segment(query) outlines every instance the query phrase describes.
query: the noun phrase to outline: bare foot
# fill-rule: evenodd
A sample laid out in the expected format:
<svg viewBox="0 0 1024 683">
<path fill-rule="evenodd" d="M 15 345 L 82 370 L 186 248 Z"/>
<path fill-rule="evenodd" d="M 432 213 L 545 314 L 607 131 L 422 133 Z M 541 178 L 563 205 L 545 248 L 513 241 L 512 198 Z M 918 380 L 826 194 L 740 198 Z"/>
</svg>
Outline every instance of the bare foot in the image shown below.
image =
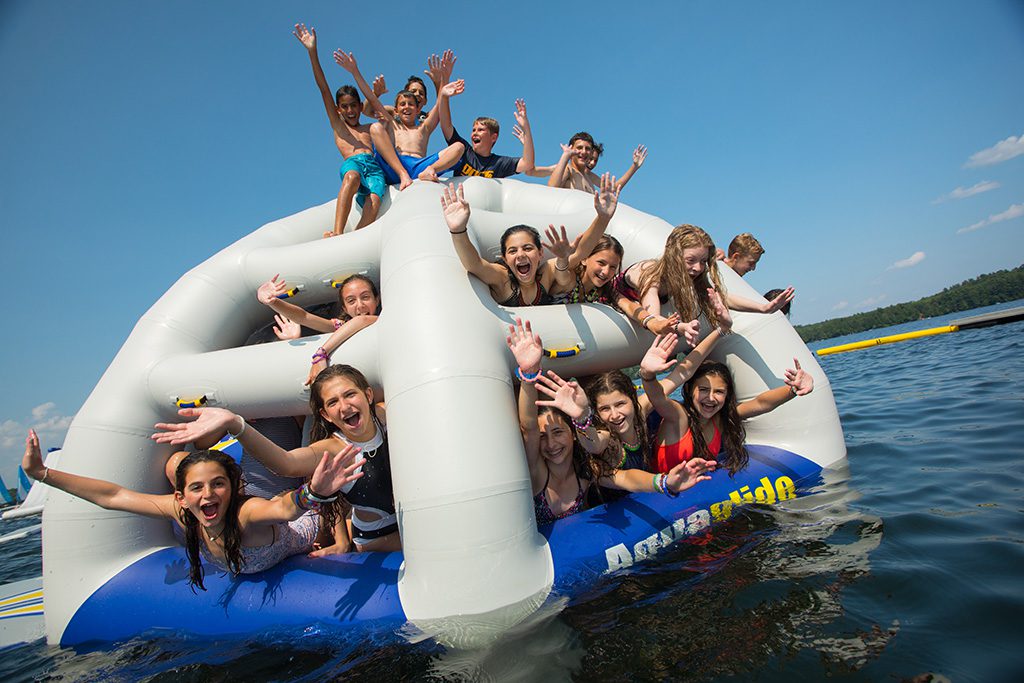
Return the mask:
<svg viewBox="0 0 1024 683">
<path fill-rule="evenodd" d="M 431 182 L 439 182 L 439 178 L 433 167 L 428 166 L 418 175 L 418 179 L 421 180 Z"/>
<path fill-rule="evenodd" d="M 336 236 L 341 233 L 336 233 L 332 231 L 327 231 L 323 233 L 323 238 L 328 238 Z"/>
</svg>

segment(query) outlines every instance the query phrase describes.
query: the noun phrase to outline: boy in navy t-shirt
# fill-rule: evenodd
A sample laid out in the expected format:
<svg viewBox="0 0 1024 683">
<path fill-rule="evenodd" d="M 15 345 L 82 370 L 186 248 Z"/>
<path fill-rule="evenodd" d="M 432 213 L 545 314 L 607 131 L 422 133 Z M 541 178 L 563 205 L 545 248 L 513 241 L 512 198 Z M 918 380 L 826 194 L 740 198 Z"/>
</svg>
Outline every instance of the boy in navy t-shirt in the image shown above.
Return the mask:
<svg viewBox="0 0 1024 683">
<path fill-rule="evenodd" d="M 534 166 L 534 146 L 524 99 L 515 100 L 516 111 L 514 115 L 517 124 L 523 133 L 522 140 L 524 148 L 522 157 L 511 157 L 491 153 L 499 133 L 499 124 L 495 119 L 486 117 L 477 118 L 474 122 L 469 140 L 462 138 L 452 125 L 449 101 L 449 97 L 461 94 L 464 90 L 464 82 L 460 80 L 446 85 L 439 93 L 439 102 L 440 124 L 445 138 L 449 145 L 458 142 L 464 143 L 465 149 L 462 157 L 453 168 L 454 176 L 479 176 L 491 178 L 503 178 L 519 173 L 529 172 Z"/>
</svg>

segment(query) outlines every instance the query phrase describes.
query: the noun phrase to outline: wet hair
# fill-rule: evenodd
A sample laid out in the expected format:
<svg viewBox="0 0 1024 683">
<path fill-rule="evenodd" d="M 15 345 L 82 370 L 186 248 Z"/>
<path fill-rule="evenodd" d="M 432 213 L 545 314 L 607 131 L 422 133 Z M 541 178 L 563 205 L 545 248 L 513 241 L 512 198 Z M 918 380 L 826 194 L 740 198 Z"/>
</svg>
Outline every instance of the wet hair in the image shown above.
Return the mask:
<svg viewBox="0 0 1024 683">
<path fill-rule="evenodd" d="M 513 235 L 520 232 L 528 233 L 531 237 L 531 241 L 539 248 L 542 247 L 540 234 L 534 227 L 523 224 L 518 224 L 508 228 L 501 236 L 500 241 L 500 251 L 503 258 L 506 250 L 506 244 L 509 238 Z"/>
<path fill-rule="evenodd" d="M 537 411 L 538 419 L 542 415 L 550 415 L 564 422 L 572 435 L 573 443 L 572 461 L 574 472 L 579 479 L 596 482 L 600 469 L 591 456 L 580 444 L 576 428 L 572 421 L 563 411 L 551 406 L 540 406 Z"/>
<path fill-rule="evenodd" d="M 370 389 L 368 381 L 362 373 L 354 367 L 344 364 L 330 365 L 318 374 L 310 388 L 310 407 L 314 421 L 310 435 L 310 443 L 325 439 L 332 435 L 336 426 L 325 419 L 321 414 L 324 404 L 321 393 L 323 385 L 330 380 L 338 377 L 342 377 L 349 380 L 361 391 L 366 391 Z M 371 412 L 373 408 L 371 404 Z"/>
<path fill-rule="evenodd" d="M 674 228 L 667 239 L 663 256 L 655 261 L 654 266 L 647 269 L 639 284 L 641 298 L 656 282 L 659 286 L 659 292 L 670 296 L 684 322 L 697 318 L 702 312 L 712 327 L 718 327 L 719 321 L 707 293 L 707 287 L 714 287 L 721 296 L 725 297 L 725 290 L 721 282 L 715 256 L 715 245 L 710 236 L 702 229 L 694 225 L 684 224 Z M 691 279 L 685 270 L 684 250 L 690 248 L 707 249 L 707 265 L 703 273 L 695 279 Z"/>
<path fill-rule="evenodd" d="M 361 104 L 362 102 L 360 95 L 357 89 L 350 85 L 343 85 L 337 89 L 335 96 L 336 103 L 339 107 L 341 104 L 341 98 L 346 95 L 355 97 L 356 101 Z"/>
<path fill-rule="evenodd" d="M 474 120 L 474 125 L 479 123 L 486 127 L 490 132 L 497 135 L 500 131 L 500 126 L 497 120 L 489 117 L 479 117 Z"/>
<path fill-rule="evenodd" d="M 710 453 L 700 426 L 700 416 L 693 403 L 692 394 L 697 381 L 706 376 L 715 376 L 721 378 L 726 385 L 727 395 L 724 404 L 719 412 L 721 426 L 722 456 L 718 458 L 718 462 L 726 466 L 731 477 L 748 465 L 749 455 L 745 446 L 745 428 L 738 414 L 735 386 L 731 373 L 726 365 L 715 361 L 704 361 L 683 387 L 683 407 L 689 419 L 695 457 L 707 459 L 715 459 Z"/>
<path fill-rule="evenodd" d="M 227 567 L 232 574 L 240 574 L 244 562 L 241 550 L 241 530 L 238 519 L 238 512 L 243 501 L 249 497 L 244 494 L 241 468 L 235 460 L 225 453 L 215 450 L 201 450 L 190 453 L 180 461 L 175 471 L 175 490 L 181 494 L 185 492 L 187 474 L 192 467 L 203 462 L 213 462 L 223 469 L 229 481 L 231 493 L 229 502 L 224 514 L 224 528 L 220 536 L 223 540 Z M 189 585 L 194 593 L 196 588 L 205 591 L 203 566 L 200 557 L 200 544 L 204 543 L 201 537 L 202 530 L 199 520 L 191 511 L 179 505 L 177 511 L 178 518 L 184 528 L 186 554 L 189 564 Z"/>
<path fill-rule="evenodd" d="M 349 365 L 340 364 L 329 366 L 319 373 L 310 387 L 310 407 L 314 420 L 310 434 L 310 444 L 323 440 L 334 434 L 335 426 L 324 418 L 321 413 L 324 406 L 322 390 L 324 384 L 334 378 L 341 377 L 349 380 L 361 391 L 365 392 L 370 389 L 369 382 L 359 370 Z M 319 512 L 321 519 L 321 528 L 333 529 L 339 519 L 342 519 L 348 508 L 348 503 L 341 494 L 333 503 L 321 505 Z M 371 402 L 370 409 L 372 416 L 374 408 Z"/>
<path fill-rule="evenodd" d="M 359 281 L 366 283 L 369 287 L 373 296 L 378 300 L 378 313 L 381 307 L 380 302 L 380 296 L 376 285 L 368 276 L 357 273 L 348 276 L 343 280 L 338 288 L 338 299 L 341 306 L 341 310 L 339 314 L 339 318 L 344 321 L 351 319 L 345 310 L 343 296 L 343 291 L 348 284 Z"/>
<path fill-rule="evenodd" d="M 600 417 L 597 412 L 597 397 L 619 391 L 630 400 L 634 413 L 634 428 L 641 447 L 643 461 L 646 465 L 652 461 L 652 455 L 645 421 L 638 399 L 636 388 L 631 379 L 620 370 L 613 370 L 586 378 L 583 383 L 584 390 L 593 408 L 593 420 L 596 427 L 609 432 L 610 438 L 606 450 L 597 461 L 600 476 L 611 476 L 622 458 L 623 445 L 621 440 Z"/>
<path fill-rule="evenodd" d="M 403 89 L 396 94 L 395 103 L 396 107 L 402 97 L 412 98 L 417 105 L 420 104 L 418 95 L 412 91 L 405 89 Z"/>
<path fill-rule="evenodd" d="M 759 257 L 765 253 L 765 250 L 760 243 L 750 232 L 738 234 L 729 244 L 727 256 L 731 257 L 734 254 L 738 254 L 753 257 Z"/>
<path fill-rule="evenodd" d="M 582 140 L 590 144 L 591 147 L 596 147 L 593 137 L 587 132 L 582 131 L 577 133 L 571 137 L 569 142 L 569 146 L 572 147 L 577 140 Z"/>
<path fill-rule="evenodd" d="M 766 300 L 770 301 L 776 297 L 784 291 L 783 289 L 771 289 L 763 295 Z M 792 300 L 786 302 L 780 309 L 784 315 L 789 316 L 792 302 Z"/>
</svg>

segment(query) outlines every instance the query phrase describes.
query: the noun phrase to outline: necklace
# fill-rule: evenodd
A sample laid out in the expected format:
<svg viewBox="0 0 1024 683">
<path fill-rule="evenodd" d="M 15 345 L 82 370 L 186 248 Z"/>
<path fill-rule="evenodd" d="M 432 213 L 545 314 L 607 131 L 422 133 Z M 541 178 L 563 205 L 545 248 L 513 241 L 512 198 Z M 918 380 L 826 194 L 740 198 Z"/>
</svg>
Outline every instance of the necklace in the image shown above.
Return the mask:
<svg viewBox="0 0 1024 683">
<path fill-rule="evenodd" d="M 211 534 L 209 529 L 204 527 L 204 531 L 209 541 L 214 542 L 223 534 L 225 528 L 223 525 L 220 530 L 217 534 Z"/>
</svg>

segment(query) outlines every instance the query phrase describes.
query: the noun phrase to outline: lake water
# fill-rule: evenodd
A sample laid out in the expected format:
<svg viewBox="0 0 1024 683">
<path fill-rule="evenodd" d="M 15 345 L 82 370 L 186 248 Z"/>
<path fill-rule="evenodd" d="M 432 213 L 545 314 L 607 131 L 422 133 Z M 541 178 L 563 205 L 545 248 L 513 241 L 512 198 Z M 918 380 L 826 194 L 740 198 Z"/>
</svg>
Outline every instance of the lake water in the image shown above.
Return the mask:
<svg viewBox="0 0 1024 683">
<path fill-rule="evenodd" d="M 820 359 L 838 403 L 849 453 L 847 466 L 832 474 L 823 489 L 785 508 L 748 508 L 698 542 L 674 547 L 628 573 L 609 578 L 598 589 L 483 652 L 446 652 L 431 643 L 408 644 L 396 636 L 356 640 L 341 633 L 317 632 L 269 634 L 257 641 L 212 642 L 184 637 L 135 640 L 104 651 L 76 651 L 34 643 L 0 653 L 0 680 L 149 680 L 153 681 L 354 680 L 572 680 L 787 681 L 792 680 L 901 681 L 932 673 L 952 681 L 1024 681 L 1024 345 L 1024 322 L 903 342 Z M 0 584 L 41 574 L 38 537 L 29 543 L 3 545 Z M 1024 303 L 1016 302 L 816 343 L 813 348 L 947 324 L 952 319 Z M 36 522 L 27 520 L 0 526 L 2 534 Z"/>
</svg>

